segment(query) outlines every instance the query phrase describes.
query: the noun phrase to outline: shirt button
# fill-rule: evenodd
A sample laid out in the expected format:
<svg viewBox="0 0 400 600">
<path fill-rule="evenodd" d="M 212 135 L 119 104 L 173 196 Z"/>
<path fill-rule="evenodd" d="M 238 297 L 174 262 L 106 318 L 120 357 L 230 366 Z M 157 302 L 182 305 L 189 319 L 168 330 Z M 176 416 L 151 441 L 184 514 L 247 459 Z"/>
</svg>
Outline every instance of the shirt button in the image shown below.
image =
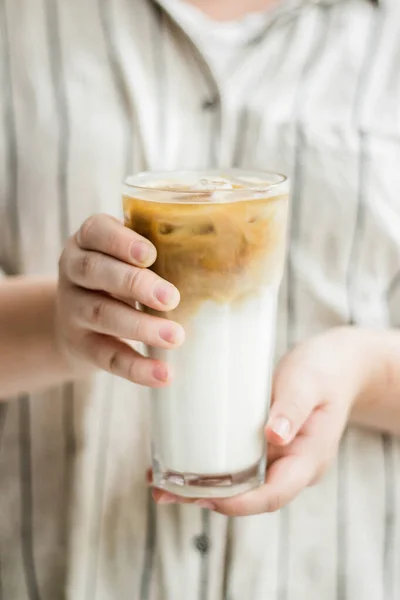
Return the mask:
<svg viewBox="0 0 400 600">
<path fill-rule="evenodd" d="M 196 548 L 200 553 L 200 554 L 204 555 L 208 554 L 210 547 L 210 541 L 207 535 L 203 534 L 200 535 L 195 537 L 194 540 L 194 544 Z"/>
<path fill-rule="evenodd" d="M 203 101 L 202 108 L 203 111 L 210 111 L 214 110 L 218 107 L 219 103 L 219 98 L 216 94 L 216 96 L 206 99 Z"/>
</svg>

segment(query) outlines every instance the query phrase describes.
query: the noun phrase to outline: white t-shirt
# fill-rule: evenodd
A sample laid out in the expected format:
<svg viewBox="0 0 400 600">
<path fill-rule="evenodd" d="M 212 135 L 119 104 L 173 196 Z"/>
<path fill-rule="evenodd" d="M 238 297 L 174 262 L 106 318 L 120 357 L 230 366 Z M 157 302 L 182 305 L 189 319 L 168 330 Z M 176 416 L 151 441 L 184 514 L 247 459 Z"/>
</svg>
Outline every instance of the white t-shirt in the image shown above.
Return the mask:
<svg viewBox="0 0 400 600">
<path fill-rule="evenodd" d="M 224 22 L 213 20 L 198 8 L 182 0 L 162 0 L 162 4 L 191 37 L 209 62 L 213 70 L 217 76 L 223 76 L 232 68 L 235 60 L 245 46 L 249 44 L 262 34 L 270 18 L 269 11 L 252 13 L 239 20 Z"/>
<path fill-rule="evenodd" d="M 0 268 L 7 274 L 56 273 L 58 258 L 65 241 L 92 212 L 121 213 L 120 183 L 129 171 L 234 165 L 284 172 L 291 176 L 293 187 L 288 267 L 280 298 L 277 339 L 280 356 L 288 347 L 325 329 L 350 322 L 362 327 L 400 326 L 400 68 L 400 9 L 398 0 L 302 0 L 268 12 L 265 33 L 244 44 L 228 69 L 216 65 L 217 52 L 205 58 L 165 10 L 150 0 L 46 0 L 6 0 L 0 3 Z M 307 490 L 281 513 L 232 520 L 194 507 L 154 506 L 146 482 L 149 453 L 147 391 L 101 372 L 92 379 L 50 389 L 0 405 L 0 598 L 11 600 L 83 600 L 394 600 L 400 597 L 400 445 L 397 438 L 351 428 L 345 436 L 337 459 L 321 484 Z"/>
</svg>

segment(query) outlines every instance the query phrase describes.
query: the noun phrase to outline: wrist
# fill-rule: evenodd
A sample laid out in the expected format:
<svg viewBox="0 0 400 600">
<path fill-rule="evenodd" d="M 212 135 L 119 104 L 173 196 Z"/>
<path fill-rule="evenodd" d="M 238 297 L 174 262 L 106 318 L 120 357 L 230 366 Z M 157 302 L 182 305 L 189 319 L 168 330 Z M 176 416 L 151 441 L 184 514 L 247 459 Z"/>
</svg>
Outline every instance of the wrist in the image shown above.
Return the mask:
<svg viewBox="0 0 400 600">
<path fill-rule="evenodd" d="M 382 343 L 381 339 L 385 332 L 372 330 L 350 326 L 344 326 L 333 329 L 328 332 L 334 353 L 338 359 L 340 366 L 337 375 L 341 389 L 343 388 L 350 404 L 350 410 L 356 405 L 364 402 L 371 396 L 381 378 L 382 364 L 382 356 L 379 361 Z"/>
<path fill-rule="evenodd" d="M 398 379 L 400 364 L 400 333 L 394 330 L 376 329 L 367 329 L 355 327 L 343 327 L 334 331 L 337 336 L 338 347 L 343 353 L 343 357 L 350 361 L 350 367 L 354 372 L 356 384 L 352 405 L 355 410 L 362 409 L 378 402 L 384 394 L 389 392 Z"/>
</svg>

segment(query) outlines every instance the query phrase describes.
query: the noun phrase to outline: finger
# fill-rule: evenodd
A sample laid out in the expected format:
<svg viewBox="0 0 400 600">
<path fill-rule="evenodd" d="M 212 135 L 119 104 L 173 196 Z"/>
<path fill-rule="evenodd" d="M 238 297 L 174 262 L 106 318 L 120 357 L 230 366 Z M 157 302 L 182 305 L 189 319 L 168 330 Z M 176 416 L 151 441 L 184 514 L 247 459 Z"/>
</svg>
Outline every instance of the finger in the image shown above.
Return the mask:
<svg viewBox="0 0 400 600">
<path fill-rule="evenodd" d="M 73 244 L 69 250 L 68 259 L 64 265 L 64 272 L 69 281 L 82 287 L 93 290 L 103 290 L 112 295 L 121 297 L 136 301 L 155 310 L 162 311 L 174 310 L 179 303 L 180 298 L 178 290 L 171 284 L 161 278 L 150 270 L 132 266 L 98 252 L 84 250 Z"/>
<path fill-rule="evenodd" d="M 152 493 L 154 501 L 159 504 L 195 504 L 201 507 L 220 512 L 227 515 L 236 516 L 244 516 L 248 514 L 258 514 L 264 512 L 271 512 L 283 507 L 287 503 L 291 501 L 303 488 L 313 483 L 319 477 L 320 473 L 314 473 L 308 477 L 305 477 L 305 482 L 300 481 L 298 486 L 293 490 L 291 495 L 289 489 L 286 496 L 275 491 L 275 498 L 273 497 L 274 489 L 269 490 L 271 497 L 268 501 L 270 506 L 266 509 L 267 501 L 264 497 L 258 497 L 255 502 L 251 499 L 250 494 L 247 501 L 247 495 L 242 497 L 245 499 L 243 504 L 248 503 L 243 509 L 240 504 L 237 506 L 236 499 L 230 500 L 212 500 L 191 498 L 187 498 L 180 496 L 155 488 Z M 270 471 L 274 463 L 282 458 L 284 452 L 286 452 L 286 446 L 281 451 L 278 447 L 274 447 L 268 462 Z M 152 483 L 152 474 L 150 469 L 147 475 L 147 481 L 150 486 Z"/>
<path fill-rule="evenodd" d="M 80 288 L 73 288 L 70 300 L 74 304 L 75 310 L 73 323 L 82 328 L 112 336 L 138 341 L 153 347 L 169 349 L 180 346 L 183 342 L 185 335 L 183 327 L 179 324 L 169 320 L 144 313 L 136 310 L 116 300 L 98 292 L 87 291 Z"/>
<path fill-rule="evenodd" d="M 284 456 L 287 455 L 288 449 L 291 445 L 280 445 L 268 444 L 267 455 L 267 464 L 268 468 L 277 460 L 278 460 Z"/>
<path fill-rule="evenodd" d="M 79 246 L 83 249 L 97 251 L 114 257 L 124 262 L 138 266 L 147 267 L 154 263 L 156 256 L 156 249 L 150 242 L 141 236 L 134 232 L 112 217 L 104 214 L 98 214 L 90 217 L 86 220 L 76 234 L 75 238 Z"/>
<path fill-rule="evenodd" d="M 295 456 L 291 455 L 276 461 L 270 468 L 268 472 L 266 483 L 257 489 L 242 495 L 227 499 L 201 500 L 197 502 L 198 506 L 211 509 L 228 516 L 246 516 L 276 511 L 282 508 L 296 497 L 314 478 L 314 468 L 313 461 L 307 456 Z"/>
<path fill-rule="evenodd" d="M 174 504 L 195 503 L 196 499 L 190 498 L 181 497 L 166 491 L 159 488 L 154 487 L 152 491 L 152 496 L 154 501 L 158 504 Z M 153 485 L 153 472 L 150 467 L 146 472 L 146 480 L 148 485 L 151 486 Z"/>
<path fill-rule="evenodd" d="M 187 498 L 167 492 L 155 487 L 152 493 L 154 501 L 160 504 L 190 503 L 196 503 L 199 498 Z M 275 461 L 281 458 L 287 450 L 287 447 L 270 446 L 268 450 L 268 464 L 269 469 Z M 151 468 L 148 468 L 146 472 L 146 481 L 149 486 L 153 485 L 153 472 Z"/>
<path fill-rule="evenodd" d="M 178 496 L 157 488 L 152 489 L 152 495 L 153 499 L 156 503 L 161 505 L 174 504 L 191 504 L 195 503 L 195 500 L 188 498 Z"/>
<path fill-rule="evenodd" d="M 272 403 L 266 429 L 267 440 L 272 444 L 288 444 L 293 440 L 315 408 L 321 405 L 321 400 L 316 383 L 312 376 L 284 361 L 277 369 L 274 379 L 272 397 Z"/>
<path fill-rule="evenodd" d="M 90 362 L 99 368 L 138 384 L 154 388 L 163 387 L 169 384 L 172 378 L 172 374 L 168 365 L 145 357 L 121 341 L 114 338 L 94 333 L 89 333 L 83 341 L 83 352 Z"/>
<path fill-rule="evenodd" d="M 158 488 L 153 488 L 152 494 L 154 501 L 159 504 L 197 504 L 200 500 L 197 498 L 186 498 L 166 491 Z M 270 446 L 268 453 L 268 461 L 269 469 L 276 460 L 280 459 L 287 450 L 287 447 L 282 447 Z M 153 485 L 153 473 L 150 467 L 146 472 L 146 481 L 149 486 Z"/>
</svg>

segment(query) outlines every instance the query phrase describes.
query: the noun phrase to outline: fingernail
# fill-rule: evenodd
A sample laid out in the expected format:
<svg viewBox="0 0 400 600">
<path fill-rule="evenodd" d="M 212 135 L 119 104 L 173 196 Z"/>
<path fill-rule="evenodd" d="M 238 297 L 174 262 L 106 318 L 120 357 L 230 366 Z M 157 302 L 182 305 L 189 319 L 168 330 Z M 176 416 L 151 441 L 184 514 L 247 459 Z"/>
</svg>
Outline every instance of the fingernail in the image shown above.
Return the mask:
<svg viewBox="0 0 400 600">
<path fill-rule="evenodd" d="M 160 338 L 165 341 L 172 344 L 175 343 L 176 335 L 175 336 L 175 331 L 172 329 L 166 328 L 162 328 L 159 332 Z"/>
<path fill-rule="evenodd" d="M 155 258 L 155 251 L 153 247 L 149 244 L 144 242 L 136 242 L 131 249 L 131 256 L 137 263 L 142 264 L 146 264 L 150 262 Z"/>
<path fill-rule="evenodd" d="M 159 381 L 164 382 L 168 381 L 169 376 L 169 372 L 167 366 L 163 364 L 157 364 L 153 369 L 153 375 L 155 379 Z"/>
<path fill-rule="evenodd" d="M 214 503 L 208 500 L 197 500 L 195 504 L 201 508 L 202 508 L 210 510 L 215 510 L 216 507 Z"/>
<path fill-rule="evenodd" d="M 277 417 L 272 423 L 271 427 L 272 431 L 276 434 L 282 439 L 284 440 L 288 438 L 290 433 L 290 423 L 288 419 L 284 417 Z"/>
<path fill-rule="evenodd" d="M 175 504 L 178 502 L 177 501 L 174 497 L 170 496 L 167 494 L 163 494 L 161 495 L 160 495 L 156 502 L 156 503 L 162 505 Z"/>
<path fill-rule="evenodd" d="M 154 294 L 157 300 L 165 306 L 173 305 L 178 301 L 179 294 L 176 288 L 173 285 L 165 284 L 166 283 L 157 285 L 154 291 Z"/>
<path fill-rule="evenodd" d="M 160 338 L 168 343 L 173 344 L 177 344 L 183 341 L 182 338 L 183 337 L 182 332 L 180 328 L 162 327 L 159 332 Z"/>
</svg>

